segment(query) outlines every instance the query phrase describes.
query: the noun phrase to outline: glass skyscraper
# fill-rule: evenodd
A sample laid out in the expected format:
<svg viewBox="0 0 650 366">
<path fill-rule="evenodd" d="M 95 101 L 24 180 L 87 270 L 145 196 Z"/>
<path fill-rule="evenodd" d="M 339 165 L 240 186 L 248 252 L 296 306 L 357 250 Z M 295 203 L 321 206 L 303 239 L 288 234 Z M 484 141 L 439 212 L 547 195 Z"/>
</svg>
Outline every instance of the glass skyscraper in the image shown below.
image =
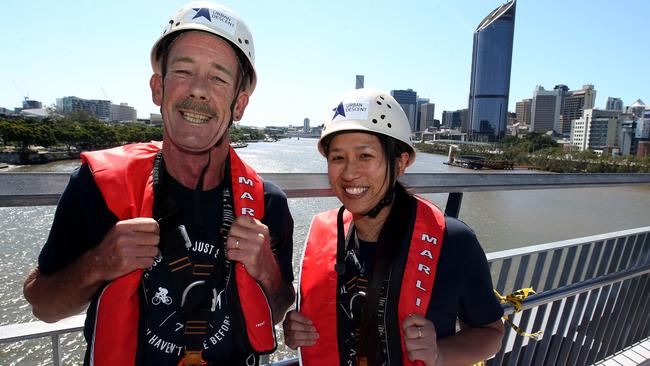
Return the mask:
<svg viewBox="0 0 650 366">
<path fill-rule="evenodd" d="M 507 117 L 511 68 L 516 2 L 512 0 L 494 10 L 486 17 L 481 22 L 474 33 L 471 77 L 469 99 L 469 120 L 470 133 L 473 140 L 491 141 L 499 138 L 505 134 Z"/>
</svg>

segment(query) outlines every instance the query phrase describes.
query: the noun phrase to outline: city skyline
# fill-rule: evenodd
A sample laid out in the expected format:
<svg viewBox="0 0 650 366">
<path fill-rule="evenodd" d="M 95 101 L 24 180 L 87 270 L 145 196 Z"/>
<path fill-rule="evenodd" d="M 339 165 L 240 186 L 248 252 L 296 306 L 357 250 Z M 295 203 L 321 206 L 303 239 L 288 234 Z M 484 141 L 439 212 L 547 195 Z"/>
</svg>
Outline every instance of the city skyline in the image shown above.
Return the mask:
<svg viewBox="0 0 650 366">
<path fill-rule="evenodd" d="M 442 119 L 442 112 L 466 108 L 469 91 L 473 31 L 484 16 L 505 1 L 460 1 L 453 4 L 417 2 L 406 8 L 387 3 L 356 2 L 262 3 L 251 1 L 221 1 L 242 16 L 253 31 L 260 81 L 242 121 L 243 126 L 299 125 L 308 117 L 315 126 L 322 122 L 330 104 L 343 92 L 353 89 L 356 75 L 365 75 L 365 86 L 387 91 L 410 88 L 436 105 L 436 119 Z M 25 95 L 49 105 L 66 95 L 87 99 L 108 99 L 114 104 L 127 103 L 137 109 L 139 118 L 158 111 L 151 101 L 148 83 L 151 72 L 147 54 L 170 14 L 185 2 L 145 2 L 134 4 L 118 1 L 107 4 L 90 4 L 65 1 L 57 7 L 50 7 L 46 1 L 22 2 L 11 0 L 5 4 L 7 19 L 0 27 L 5 37 L 3 44 L 6 56 L 0 62 L 0 106 L 11 109 L 20 106 Z M 541 3 L 528 0 L 517 0 L 509 110 L 514 111 L 516 102 L 531 97 L 536 85 L 566 84 L 573 91 L 592 83 L 597 91 L 596 107 L 604 109 L 608 97 L 619 97 L 627 107 L 637 99 L 648 100 L 647 90 L 650 80 L 644 62 L 650 53 L 639 33 L 650 5 L 642 1 L 627 1 L 615 9 L 609 2 L 581 0 L 567 3 L 557 0 Z M 612 55 L 603 56 L 602 49 L 618 45 Z"/>
</svg>

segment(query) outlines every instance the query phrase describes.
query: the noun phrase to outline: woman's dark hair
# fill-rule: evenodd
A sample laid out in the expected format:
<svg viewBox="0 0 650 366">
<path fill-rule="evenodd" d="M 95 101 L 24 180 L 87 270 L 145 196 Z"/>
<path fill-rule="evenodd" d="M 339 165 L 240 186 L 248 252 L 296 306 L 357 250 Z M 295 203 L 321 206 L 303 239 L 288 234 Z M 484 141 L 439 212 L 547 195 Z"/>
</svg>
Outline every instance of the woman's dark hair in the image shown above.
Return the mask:
<svg viewBox="0 0 650 366">
<path fill-rule="evenodd" d="M 387 169 L 385 182 L 389 183 L 389 187 L 394 187 L 394 199 L 388 216 L 380 232 L 377 244 L 377 249 L 374 260 L 373 271 L 369 278 L 368 289 L 364 306 L 362 310 L 362 318 L 358 338 L 358 357 L 366 357 L 369 365 L 375 365 L 380 364 L 381 356 L 381 344 L 378 330 L 377 307 L 381 293 L 381 289 L 399 253 L 400 246 L 409 229 L 404 223 L 404 218 L 410 216 L 412 211 L 413 199 L 402 184 L 397 181 L 397 159 L 401 154 L 410 150 L 405 144 L 390 137 L 379 134 L 373 134 L 378 137 L 382 146 Z M 326 157 L 329 151 L 329 144 L 334 136 L 339 134 L 334 134 L 322 143 Z"/>
</svg>

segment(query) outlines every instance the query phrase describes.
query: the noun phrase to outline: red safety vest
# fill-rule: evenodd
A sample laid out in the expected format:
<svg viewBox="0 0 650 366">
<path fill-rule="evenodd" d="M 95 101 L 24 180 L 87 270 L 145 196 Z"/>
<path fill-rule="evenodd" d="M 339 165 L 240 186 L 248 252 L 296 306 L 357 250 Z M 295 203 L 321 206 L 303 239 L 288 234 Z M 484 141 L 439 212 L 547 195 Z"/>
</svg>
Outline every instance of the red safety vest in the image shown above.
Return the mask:
<svg viewBox="0 0 650 366">
<path fill-rule="evenodd" d="M 306 244 L 301 270 L 299 288 L 299 312 L 310 318 L 319 334 L 319 338 L 314 346 L 299 348 L 302 365 L 311 366 L 332 365 L 333 360 L 339 361 L 339 353 L 336 310 L 337 284 L 337 275 L 335 268 L 337 249 L 337 208 L 317 215 L 313 219 Z M 398 320 L 401 343 L 403 365 L 412 365 L 405 350 L 403 331 L 400 325 L 409 314 L 416 313 L 424 316 L 428 306 L 435 277 L 436 269 L 445 227 L 444 214 L 430 202 L 417 197 L 416 218 L 403 274 L 398 307 Z M 345 210 L 344 219 L 346 236 L 353 216 Z"/>
<path fill-rule="evenodd" d="M 88 152 L 81 154 L 82 162 L 89 164 L 94 178 L 110 210 L 121 220 L 138 217 L 152 217 L 153 197 L 153 165 L 155 157 L 162 147 L 160 142 L 127 145 L 102 151 Z M 90 365 L 134 365 L 138 339 L 139 300 L 138 293 L 142 270 L 137 270 L 112 281 L 105 287 L 100 295 L 96 310 L 95 327 L 90 345 Z M 259 284 L 250 276 L 241 263 L 237 263 L 235 267 L 236 283 L 249 341 L 254 351 L 261 353 L 271 352 L 277 347 L 270 306 Z M 236 216 L 247 215 L 260 219 L 264 216 L 263 182 L 253 169 L 244 163 L 231 148 L 230 156 L 233 198 Z"/>
</svg>

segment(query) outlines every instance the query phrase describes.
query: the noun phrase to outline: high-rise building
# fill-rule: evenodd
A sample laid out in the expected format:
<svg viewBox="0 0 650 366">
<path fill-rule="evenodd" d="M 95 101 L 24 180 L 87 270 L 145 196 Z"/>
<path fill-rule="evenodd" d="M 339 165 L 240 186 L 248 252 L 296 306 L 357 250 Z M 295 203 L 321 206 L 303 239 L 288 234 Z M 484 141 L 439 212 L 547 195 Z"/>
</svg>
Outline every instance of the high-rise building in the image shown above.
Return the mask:
<svg viewBox="0 0 650 366">
<path fill-rule="evenodd" d="M 135 108 L 130 106 L 126 103 L 120 103 L 119 105 L 111 104 L 110 108 L 111 114 L 111 122 L 133 122 L 137 120 L 137 112 Z"/>
<path fill-rule="evenodd" d="M 606 104 L 606 110 L 609 110 L 623 112 L 623 103 L 621 98 L 609 97 L 608 98 Z"/>
<path fill-rule="evenodd" d="M 111 103 L 107 100 L 88 100 L 72 96 L 67 96 L 69 97 L 57 98 L 57 108 L 58 112 L 66 116 L 74 112 L 81 111 L 85 112 L 102 121 L 110 121 L 111 117 Z"/>
<path fill-rule="evenodd" d="M 633 120 L 628 120 L 626 121 L 622 121 L 620 125 L 619 140 L 620 153 L 622 156 L 635 155 L 637 152 L 638 140 L 635 136 L 637 122 Z"/>
<path fill-rule="evenodd" d="M 443 111 L 442 118 L 442 123 L 444 127 L 452 129 L 461 129 L 462 132 L 467 132 L 468 119 L 467 117 L 468 113 L 468 109 L 460 109 L 462 110 L 450 111 Z"/>
<path fill-rule="evenodd" d="M 531 115 L 532 99 L 524 99 L 521 101 L 516 103 L 516 121 L 521 125 L 530 125 L 531 121 Z"/>
<path fill-rule="evenodd" d="M 632 114 L 636 117 L 639 118 L 643 118 L 643 114 L 646 109 L 647 109 L 647 105 L 644 104 L 642 100 L 638 99 L 636 101 L 626 108 L 626 113 L 628 113 Z"/>
<path fill-rule="evenodd" d="M 426 103 L 430 103 L 428 98 L 420 98 L 418 97 L 417 99 L 415 123 L 416 131 L 422 131 L 426 129 L 426 125 L 421 123 L 422 122 L 421 115 L 421 106 Z"/>
<path fill-rule="evenodd" d="M 493 140 L 498 139 L 506 133 L 506 115 L 508 111 L 508 105 L 516 5 L 516 1 L 512 0 L 500 6 L 483 19 L 474 33 L 472 63 L 469 99 L 469 131 L 473 140 Z"/>
<path fill-rule="evenodd" d="M 560 94 L 558 89 L 546 91 L 542 86 L 538 86 L 534 91 L 531 108 L 531 130 L 534 132 L 544 133 L 553 130 L 557 131 L 560 127 L 559 120 L 561 105 Z"/>
<path fill-rule="evenodd" d="M 308 118 L 304 118 L 303 125 L 303 133 L 307 134 L 308 133 L 310 132 L 310 119 Z"/>
<path fill-rule="evenodd" d="M 617 111 L 610 111 L 595 109 L 585 109 L 582 117 L 573 121 L 571 133 L 571 145 L 576 147 L 580 150 L 590 149 L 593 150 L 604 150 L 616 146 L 618 142 L 617 136 L 618 128 L 618 124 L 621 113 Z"/>
<path fill-rule="evenodd" d="M 435 121 L 434 117 L 435 109 L 435 103 L 423 103 L 420 107 L 420 131 L 422 131 L 435 127 Z"/>
<path fill-rule="evenodd" d="M 364 88 L 364 75 L 356 75 L 355 89 L 359 89 Z"/>
<path fill-rule="evenodd" d="M 572 121 L 583 117 L 583 110 L 595 108 L 596 91 L 592 84 L 583 85 L 582 90 L 569 91 L 565 94 L 562 102 L 560 122 L 560 127 L 557 132 L 567 136 L 571 134 L 572 126 Z"/>
<path fill-rule="evenodd" d="M 650 139 L 650 111 L 644 111 L 640 118 L 637 118 L 637 123 L 635 137 L 638 139 Z"/>
<path fill-rule="evenodd" d="M 417 101 L 417 93 L 411 89 L 405 90 L 392 90 L 390 93 L 394 98 L 400 105 L 404 111 L 409 121 L 410 126 L 412 131 L 417 131 L 416 119 Z"/>
</svg>

